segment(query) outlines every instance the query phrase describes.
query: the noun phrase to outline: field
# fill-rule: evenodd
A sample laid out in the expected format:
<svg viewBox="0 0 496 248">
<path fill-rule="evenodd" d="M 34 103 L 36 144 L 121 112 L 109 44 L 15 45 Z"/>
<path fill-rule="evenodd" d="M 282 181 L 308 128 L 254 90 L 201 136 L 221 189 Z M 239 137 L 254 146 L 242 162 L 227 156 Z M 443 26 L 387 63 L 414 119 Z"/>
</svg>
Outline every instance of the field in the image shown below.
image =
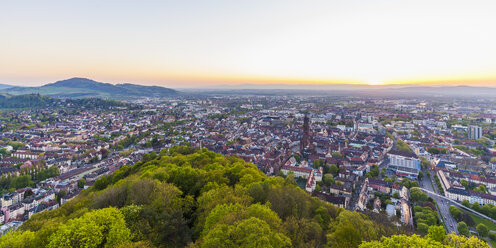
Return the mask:
<svg viewBox="0 0 496 248">
<path fill-rule="evenodd" d="M 477 216 L 471 213 L 468 214 L 473 218 L 473 219 L 477 226 L 480 222 L 481 223 L 487 226 L 489 230 L 491 230 L 496 231 L 496 224 L 491 221 L 488 220 Z"/>
</svg>

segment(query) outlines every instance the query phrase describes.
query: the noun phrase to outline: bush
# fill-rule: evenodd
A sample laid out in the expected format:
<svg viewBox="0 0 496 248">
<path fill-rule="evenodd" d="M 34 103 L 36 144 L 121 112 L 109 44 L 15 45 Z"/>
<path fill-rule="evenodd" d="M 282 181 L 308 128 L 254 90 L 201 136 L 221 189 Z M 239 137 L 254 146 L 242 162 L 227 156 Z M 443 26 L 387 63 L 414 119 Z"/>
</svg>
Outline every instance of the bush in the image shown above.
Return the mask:
<svg viewBox="0 0 496 248">
<path fill-rule="evenodd" d="M 485 225 L 481 223 L 476 226 L 476 230 L 479 236 L 483 237 L 487 237 L 489 233 L 489 230 L 486 225 Z"/>
</svg>

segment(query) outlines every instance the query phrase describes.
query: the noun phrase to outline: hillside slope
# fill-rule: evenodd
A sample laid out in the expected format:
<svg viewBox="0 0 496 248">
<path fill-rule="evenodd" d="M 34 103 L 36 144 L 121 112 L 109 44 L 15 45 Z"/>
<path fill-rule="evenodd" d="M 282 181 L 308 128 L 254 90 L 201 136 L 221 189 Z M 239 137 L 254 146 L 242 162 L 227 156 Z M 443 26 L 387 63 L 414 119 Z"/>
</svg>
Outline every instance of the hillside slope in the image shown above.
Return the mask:
<svg viewBox="0 0 496 248">
<path fill-rule="evenodd" d="M 357 247 L 364 241 L 377 240 L 381 237 L 404 232 L 384 221 L 380 223 L 371 221 L 366 215 L 341 209 L 311 197 L 297 186 L 293 178 L 267 177 L 253 165 L 234 157 L 227 157 L 205 150 L 194 150 L 184 147 L 175 147 L 158 154 L 145 155 L 143 161 L 131 166 L 125 166 L 113 174 L 99 179 L 94 185 L 60 208 L 35 215 L 23 225 L 19 231 L 10 233 L 0 238 L 0 247 L 227 247 Z M 375 242 L 366 247 L 380 247 L 381 243 Z M 423 240 L 418 235 L 412 238 Z"/>
<path fill-rule="evenodd" d="M 62 108 L 69 109 L 73 108 L 96 109 L 108 109 L 109 107 L 113 107 L 131 105 L 125 103 L 113 100 L 108 100 L 96 98 L 68 99 L 62 99 L 45 96 L 37 94 L 16 95 L 0 94 L 0 109 L 27 109 L 50 108 Z"/>
</svg>

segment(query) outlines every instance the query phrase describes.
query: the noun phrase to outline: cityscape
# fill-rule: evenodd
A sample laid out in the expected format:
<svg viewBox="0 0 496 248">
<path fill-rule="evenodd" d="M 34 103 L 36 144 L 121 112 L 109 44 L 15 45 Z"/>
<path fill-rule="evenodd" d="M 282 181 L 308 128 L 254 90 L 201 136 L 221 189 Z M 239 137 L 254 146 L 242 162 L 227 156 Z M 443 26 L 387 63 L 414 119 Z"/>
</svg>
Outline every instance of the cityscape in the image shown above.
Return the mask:
<svg viewBox="0 0 496 248">
<path fill-rule="evenodd" d="M 217 1 L 89 1 L 80 2 L 54 1 L 0 2 L 0 197 L 0 248 L 162 248 L 177 247 L 200 248 L 260 247 L 277 248 L 387 248 L 410 247 L 496 248 L 496 62 L 495 3 L 491 1 L 385 1 L 259 1 L 241 2 Z"/>
</svg>

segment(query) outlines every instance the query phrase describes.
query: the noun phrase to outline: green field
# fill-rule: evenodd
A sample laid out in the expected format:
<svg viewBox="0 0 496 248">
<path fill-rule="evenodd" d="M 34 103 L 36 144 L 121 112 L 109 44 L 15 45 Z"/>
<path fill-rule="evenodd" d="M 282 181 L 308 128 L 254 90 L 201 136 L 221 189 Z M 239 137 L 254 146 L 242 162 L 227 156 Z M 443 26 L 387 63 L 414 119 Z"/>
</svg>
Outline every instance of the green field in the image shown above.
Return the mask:
<svg viewBox="0 0 496 248">
<path fill-rule="evenodd" d="M 476 224 L 477 225 L 481 223 L 487 226 L 489 230 L 491 230 L 496 231 L 496 224 L 491 221 L 488 220 L 477 216 L 471 213 L 468 214 L 473 218 L 473 219 Z"/>
</svg>

